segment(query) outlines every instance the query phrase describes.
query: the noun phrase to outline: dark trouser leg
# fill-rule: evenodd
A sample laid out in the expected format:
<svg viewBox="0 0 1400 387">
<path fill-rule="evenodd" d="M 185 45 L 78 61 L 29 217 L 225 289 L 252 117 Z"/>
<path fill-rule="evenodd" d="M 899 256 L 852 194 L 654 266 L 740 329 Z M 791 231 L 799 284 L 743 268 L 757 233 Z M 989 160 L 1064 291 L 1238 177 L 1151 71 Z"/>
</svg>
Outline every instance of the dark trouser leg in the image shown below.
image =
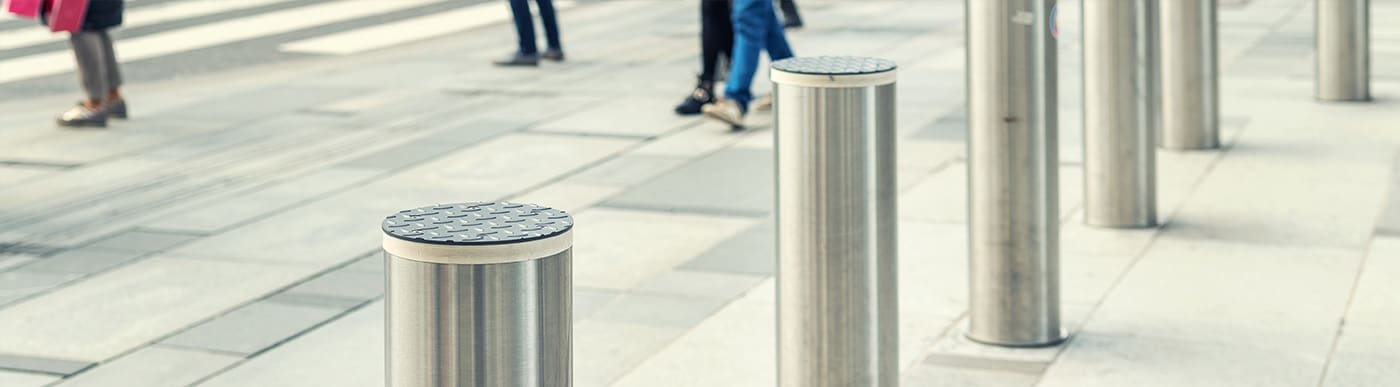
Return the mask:
<svg viewBox="0 0 1400 387">
<path fill-rule="evenodd" d="M 551 0 L 536 0 L 540 14 L 541 20 L 546 34 L 547 44 L 549 49 L 562 50 L 562 48 L 556 12 Z"/>
<path fill-rule="evenodd" d="M 104 48 L 103 32 L 93 31 L 77 31 L 70 34 L 70 41 L 76 59 L 80 83 L 83 88 L 88 99 L 92 101 L 102 101 L 109 92 L 113 82 L 107 76 L 115 71 L 107 68 L 113 60 L 107 58 L 108 49 Z"/>
<path fill-rule="evenodd" d="M 783 21 L 788 24 L 794 24 L 801 25 L 801 19 L 794 0 L 778 0 L 781 9 L 783 13 Z"/>
<path fill-rule="evenodd" d="M 533 24 L 533 20 L 527 0 L 509 0 L 519 40 L 519 52 L 526 55 L 534 55 L 538 52 Z"/>
<path fill-rule="evenodd" d="M 104 51 L 104 58 L 106 62 L 106 74 L 109 86 L 108 92 L 114 91 L 119 89 L 123 82 L 118 61 L 114 49 L 114 44 L 108 31 L 101 31 L 100 34 Z"/>
<path fill-rule="evenodd" d="M 730 0 L 701 0 L 701 25 L 702 67 L 700 80 L 706 82 L 714 82 L 720 71 L 720 63 L 721 55 L 732 58 L 732 52 L 734 41 L 734 33 L 731 19 L 732 18 Z"/>
</svg>

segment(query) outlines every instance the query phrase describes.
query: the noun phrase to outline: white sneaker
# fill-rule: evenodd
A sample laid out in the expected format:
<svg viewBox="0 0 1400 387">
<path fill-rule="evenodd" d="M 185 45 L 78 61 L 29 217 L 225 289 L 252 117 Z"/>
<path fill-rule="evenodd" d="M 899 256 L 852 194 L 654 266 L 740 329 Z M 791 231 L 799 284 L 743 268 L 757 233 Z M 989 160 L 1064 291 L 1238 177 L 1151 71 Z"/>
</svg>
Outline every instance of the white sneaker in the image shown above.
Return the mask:
<svg viewBox="0 0 1400 387">
<path fill-rule="evenodd" d="M 726 99 L 717 102 L 705 105 L 702 108 L 703 113 L 709 117 L 730 124 L 734 130 L 743 129 L 745 113 L 738 103 L 732 100 Z"/>
<path fill-rule="evenodd" d="M 63 113 L 55 119 L 57 125 L 67 127 L 106 127 L 107 121 L 107 114 L 104 110 L 98 109 L 90 109 L 82 105 L 78 105 Z"/>
<path fill-rule="evenodd" d="M 772 109 L 774 101 L 772 94 L 768 94 L 760 98 L 754 102 L 753 107 L 754 111 L 767 111 Z"/>
</svg>

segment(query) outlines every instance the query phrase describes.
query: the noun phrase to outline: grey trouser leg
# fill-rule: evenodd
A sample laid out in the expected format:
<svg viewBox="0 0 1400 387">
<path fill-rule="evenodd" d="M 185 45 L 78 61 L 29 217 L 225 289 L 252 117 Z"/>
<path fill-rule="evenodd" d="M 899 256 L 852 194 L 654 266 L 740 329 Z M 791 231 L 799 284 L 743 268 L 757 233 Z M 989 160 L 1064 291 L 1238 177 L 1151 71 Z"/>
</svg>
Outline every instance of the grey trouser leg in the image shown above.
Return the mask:
<svg viewBox="0 0 1400 387">
<path fill-rule="evenodd" d="M 79 31 L 71 34 L 70 39 L 77 61 L 78 73 L 81 84 L 90 100 L 102 100 L 113 90 L 117 89 L 122 82 L 114 51 L 112 40 L 106 31 Z"/>
</svg>

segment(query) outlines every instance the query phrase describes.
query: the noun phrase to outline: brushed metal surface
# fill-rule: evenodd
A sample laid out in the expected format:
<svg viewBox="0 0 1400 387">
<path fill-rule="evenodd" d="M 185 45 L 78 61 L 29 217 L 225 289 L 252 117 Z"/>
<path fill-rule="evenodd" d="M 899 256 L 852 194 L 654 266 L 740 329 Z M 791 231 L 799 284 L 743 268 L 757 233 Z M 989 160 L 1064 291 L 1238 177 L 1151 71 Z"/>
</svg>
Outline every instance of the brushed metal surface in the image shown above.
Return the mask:
<svg viewBox="0 0 1400 387">
<path fill-rule="evenodd" d="M 1316 43 L 1317 47 L 1316 68 L 1316 97 L 1321 100 L 1334 101 L 1370 101 L 1369 0 L 1316 0 Z"/>
<path fill-rule="evenodd" d="M 1084 220 L 1087 225 L 1106 227 L 1148 227 L 1157 225 L 1155 173 L 1156 132 L 1160 124 L 1156 24 L 1158 0 L 1084 0 L 1081 6 L 1083 29 L 1084 186 Z"/>
<path fill-rule="evenodd" d="M 1010 346 L 1033 346 L 1059 343 L 1062 339 L 1058 298 L 1057 111 L 1057 64 L 1056 37 L 1052 36 L 1054 0 L 967 0 L 967 19 L 969 218 L 970 299 L 968 337 L 978 342 Z"/>
<path fill-rule="evenodd" d="M 1163 148 L 1177 150 L 1215 149 L 1219 147 L 1219 118 L 1217 8 L 1217 0 L 1173 0 L 1160 3 L 1162 66 L 1162 125 L 1158 145 Z"/>
</svg>

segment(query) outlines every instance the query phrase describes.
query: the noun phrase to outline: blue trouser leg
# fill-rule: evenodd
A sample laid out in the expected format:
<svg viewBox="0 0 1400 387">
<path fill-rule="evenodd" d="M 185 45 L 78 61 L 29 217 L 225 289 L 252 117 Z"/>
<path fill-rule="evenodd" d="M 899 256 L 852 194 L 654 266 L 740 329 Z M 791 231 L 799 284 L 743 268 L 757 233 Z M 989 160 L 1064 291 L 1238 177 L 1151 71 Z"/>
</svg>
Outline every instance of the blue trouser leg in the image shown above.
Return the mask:
<svg viewBox="0 0 1400 387">
<path fill-rule="evenodd" d="M 541 19 L 546 35 L 547 44 L 550 49 L 562 50 L 561 42 L 556 13 L 551 0 L 536 0 L 540 14 Z"/>
<path fill-rule="evenodd" d="M 533 20 L 527 0 L 509 0 L 510 7 L 512 12 L 519 39 L 519 52 L 528 55 L 533 55 L 537 53 L 536 41 Z"/>
<path fill-rule="evenodd" d="M 745 109 L 752 99 L 750 87 L 757 70 L 760 51 L 767 49 L 771 59 L 784 59 L 793 55 L 773 7 L 772 0 L 734 0 L 733 18 L 735 41 L 730 75 L 725 90 L 725 97 L 736 102 Z"/>
</svg>

